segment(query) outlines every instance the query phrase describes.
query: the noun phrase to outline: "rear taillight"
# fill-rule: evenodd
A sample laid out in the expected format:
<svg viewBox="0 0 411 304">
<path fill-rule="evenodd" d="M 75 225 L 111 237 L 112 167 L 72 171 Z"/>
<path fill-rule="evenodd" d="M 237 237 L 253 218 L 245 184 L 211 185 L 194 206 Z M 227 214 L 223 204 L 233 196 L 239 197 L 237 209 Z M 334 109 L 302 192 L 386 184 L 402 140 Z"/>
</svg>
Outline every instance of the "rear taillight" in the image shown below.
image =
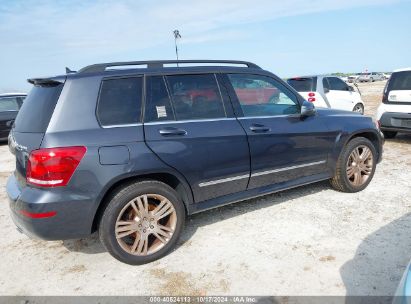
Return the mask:
<svg viewBox="0 0 411 304">
<path fill-rule="evenodd" d="M 316 101 L 315 94 L 314 92 L 309 92 L 308 95 L 309 96 L 308 101 L 310 102 L 314 102 Z"/>
<path fill-rule="evenodd" d="M 77 146 L 73 147 L 50 148 L 31 151 L 28 161 L 26 175 L 27 183 L 44 187 L 54 187 L 67 185 L 71 177 L 75 171 L 86 151 L 86 147 L 82 146 Z"/>
</svg>

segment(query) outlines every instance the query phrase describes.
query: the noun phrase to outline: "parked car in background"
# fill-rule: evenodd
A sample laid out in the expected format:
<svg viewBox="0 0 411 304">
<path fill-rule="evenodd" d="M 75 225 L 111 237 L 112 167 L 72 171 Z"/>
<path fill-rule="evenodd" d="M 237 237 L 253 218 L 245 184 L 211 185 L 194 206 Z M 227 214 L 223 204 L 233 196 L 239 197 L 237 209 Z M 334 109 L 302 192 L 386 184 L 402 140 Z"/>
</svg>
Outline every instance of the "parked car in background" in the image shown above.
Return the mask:
<svg viewBox="0 0 411 304">
<path fill-rule="evenodd" d="M 384 79 L 387 80 L 390 78 L 391 74 L 392 73 L 383 73 Z"/>
<path fill-rule="evenodd" d="M 0 141 L 7 140 L 10 130 L 20 108 L 26 96 L 26 93 L 4 93 L 0 95 Z"/>
<path fill-rule="evenodd" d="M 407 68 L 405 69 L 399 69 L 393 72 L 384 89 L 383 94 L 382 102 L 377 111 L 376 119 L 379 121 L 380 127 L 383 133 L 386 138 L 394 138 L 398 132 L 411 132 L 411 68 Z"/>
<path fill-rule="evenodd" d="M 369 82 L 380 81 L 385 79 L 382 73 L 374 72 L 370 72 L 372 73 L 363 73 L 358 77 L 357 82 Z"/>
<path fill-rule="evenodd" d="M 360 73 L 352 75 L 349 75 L 347 78 L 347 82 L 350 83 L 356 83 L 358 79 L 358 78 L 360 75 Z"/>
<path fill-rule="evenodd" d="M 12 218 L 19 229 L 29 235 L 49 240 L 69 239 L 87 236 L 97 230 L 102 244 L 118 260 L 131 264 L 148 263 L 165 255 L 177 244 L 186 216 L 223 205 L 323 180 L 330 180 L 332 186 L 339 191 L 352 193 L 365 189 L 373 177 L 377 163 L 381 161 L 383 139 L 372 118 L 345 111 L 316 108 L 278 77 L 252 63 L 235 61 L 187 60 L 111 63 L 91 65 L 77 72 L 49 78 L 35 78 L 28 81 L 34 85 L 17 117 L 9 138 L 10 151 L 16 156 L 16 170 L 8 179 L 7 188 Z M 184 64 L 184 67 L 169 67 L 173 63 Z"/>
<path fill-rule="evenodd" d="M 339 78 L 345 82 L 348 82 L 348 76 L 343 76 L 339 77 Z"/>
<path fill-rule="evenodd" d="M 296 77 L 288 79 L 287 83 L 293 87 L 297 91 L 308 101 L 314 103 L 316 107 L 337 109 L 357 112 L 363 114 L 364 112 L 364 102 L 363 102 L 360 94 L 351 86 L 350 86 L 338 77 L 334 76 L 320 75 L 308 76 Z"/>
</svg>

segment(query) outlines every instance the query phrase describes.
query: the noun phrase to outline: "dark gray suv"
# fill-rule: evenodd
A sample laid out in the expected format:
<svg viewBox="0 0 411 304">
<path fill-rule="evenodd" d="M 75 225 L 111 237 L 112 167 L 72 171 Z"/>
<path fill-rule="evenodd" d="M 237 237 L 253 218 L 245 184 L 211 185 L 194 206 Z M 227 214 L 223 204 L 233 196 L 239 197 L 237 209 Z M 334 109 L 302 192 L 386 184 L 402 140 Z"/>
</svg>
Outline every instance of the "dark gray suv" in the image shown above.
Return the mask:
<svg viewBox="0 0 411 304">
<path fill-rule="evenodd" d="M 12 217 L 18 228 L 29 236 L 50 240 L 85 237 L 98 230 L 102 243 L 115 258 L 130 264 L 146 263 L 164 256 L 176 243 L 187 215 L 230 203 L 310 183 L 329 179 L 333 187 L 340 191 L 355 192 L 362 190 L 370 183 L 382 154 L 382 138 L 374 120 L 356 113 L 327 109 L 317 109 L 278 77 L 249 62 L 229 61 L 179 61 L 177 66 L 169 67 L 176 61 L 150 61 L 97 64 L 57 77 L 28 79 L 34 86 L 21 108 L 9 137 L 9 148 L 16 157 L 16 170 L 8 180 L 7 187 Z"/>
</svg>

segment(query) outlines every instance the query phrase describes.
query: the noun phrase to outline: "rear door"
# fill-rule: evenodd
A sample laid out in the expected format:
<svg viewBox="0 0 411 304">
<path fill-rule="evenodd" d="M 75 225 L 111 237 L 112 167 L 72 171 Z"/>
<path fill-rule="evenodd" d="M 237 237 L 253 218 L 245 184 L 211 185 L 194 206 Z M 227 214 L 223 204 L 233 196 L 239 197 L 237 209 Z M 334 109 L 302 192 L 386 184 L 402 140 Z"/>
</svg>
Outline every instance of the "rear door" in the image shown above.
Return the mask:
<svg viewBox="0 0 411 304">
<path fill-rule="evenodd" d="M 334 142 L 333 134 L 328 131 L 320 116 L 307 117 L 303 119 L 300 114 L 300 106 L 297 96 L 283 84 L 270 76 L 247 74 L 228 74 L 226 81 L 230 94 L 235 106 L 235 110 L 244 129 L 247 133 L 250 147 L 251 163 L 251 176 L 248 188 L 255 188 L 290 181 L 308 176 L 322 173 L 326 174 L 328 157 Z M 275 89 L 279 98 L 274 102 L 258 102 L 250 104 L 244 101 L 237 85 L 247 86 L 257 82 L 263 90 L 267 91 Z"/>
<path fill-rule="evenodd" d="M 245 132 L 235 117 L 226 92 L 224 88 L 220 86 L 215 74 L 193 74 L 188 75 L 151 76 L 146 77 L 146 101 L 144 119 L 144 127 L 146 143 L 149 147 L 163 162 L 179 171 L 186 178 L 192 189 L 195 202 L 199 202 L 240 191 L 246 190 L 250 172 L 250 163 L 248 143 Z"/>
<path fill-rule="evenodd" d="M 65 83 L 58 81 L 45 81 L 40 84 L 36 84 L 32 89 L 24 101 L 22 106 L 16 117 L 13 128 L 10 135 L 9 142 L 10 151 L 16 155 L 16 176 L 21 186 L 25 185 L 26 167 L 27 160 L 30 152 L 40 147 L 44 134 L 47 128 L 58 99 Z"/>
<path fill-rule="evenodd" d="M 356 99 L 355 92 L 350 91 L 349 86 L 342 80 L 337 77 L 325 77 L 323 81 L 325 82 L 328 81 L 329 87 L 329 91 L 326 95 L 327 99 L 331 106 L 331 108 L 349 111 L 352 111 L 356 103 Z"/>
<path fill-rule="evenodd" d="M 0 140 L 6 139 L 7 138 L 13 123 L 17 115 L 19 108 L 19 102 L 18 97 L 8 96 L 6 97 L 0 97 Z"/>
</svg>

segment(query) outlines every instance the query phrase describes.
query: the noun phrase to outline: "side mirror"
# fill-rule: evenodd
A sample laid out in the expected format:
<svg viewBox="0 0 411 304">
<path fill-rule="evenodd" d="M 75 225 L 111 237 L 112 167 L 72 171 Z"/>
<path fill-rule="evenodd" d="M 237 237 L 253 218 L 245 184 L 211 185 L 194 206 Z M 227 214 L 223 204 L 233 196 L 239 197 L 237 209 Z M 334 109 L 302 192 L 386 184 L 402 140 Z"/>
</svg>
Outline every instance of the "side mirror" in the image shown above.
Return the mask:
<svg viewBox="0 0 411 304">
<path fill-rule="evenodd" d="M 310 102 L 306 101 L 304 101 L 301 108 L 301 116 L 305 117 L 312 116 L 316 114 L 316 110 L 314 104 Z"/>
<path fill-rule="evenodd" d="M 324 87 L 324 92 L 325 94 L 331 91 L 329 89 Z"/>
<path fill-rule="evenodd" d="M 355 90 L 353 86 L 348 86 L 348 90 L 351 92 L 354 92 Z"/>
</svg>

